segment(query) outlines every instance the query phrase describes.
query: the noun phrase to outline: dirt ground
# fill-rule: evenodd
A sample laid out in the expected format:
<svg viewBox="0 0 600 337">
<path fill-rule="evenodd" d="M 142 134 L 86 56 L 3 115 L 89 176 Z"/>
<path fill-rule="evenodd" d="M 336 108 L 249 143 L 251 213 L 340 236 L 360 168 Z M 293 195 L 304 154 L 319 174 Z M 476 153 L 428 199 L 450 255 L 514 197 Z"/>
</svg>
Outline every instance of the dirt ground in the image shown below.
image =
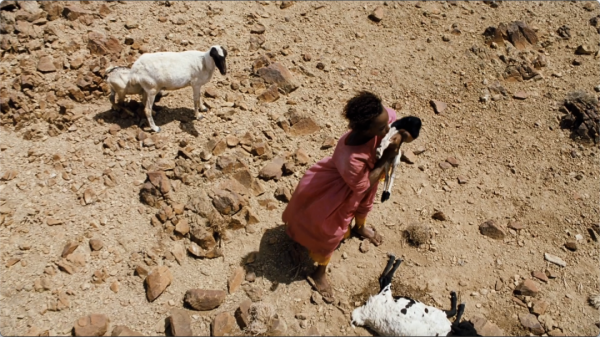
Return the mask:
<svg viewBox="0 0 600 337">
<path fill-rule="evenodd" d="M 294 2 L 288 8 L 280 2 L 73 2 L 93 14 L 105 5 L 109 13 L 72 20 L 66 17 L 34 25 L 33 34 L 2 33 L 15 41 L 11 51 L 4 50 L 0 66 L 4 93 L 19 92 L 25 103 L 2 110 L 0 206 L 1 291 L 0 333 L 19 336 L 32 331 L 49 331 L 50 335 L 70 335 L 78 318 L 97 312 L 110 318 L 109 334 L 116 325 L 125 325 L 146 335 L 165 335 L 165 319 L 173 308 L 184 308 L 184 295 L 189 288 L 228 290 L 228 280 L 239 265 L 256 275 L 213 311 L 188 310 L 194 335 L 209 335 L 212 320 L 219 312 L 233 313 L 248 296 L 242 288 L 251 287 L 265 291 L 261 301 L 273 304 L 287 327 L 285 335 L 306 335 L 308 331 L 326 335 L 371 335 L 366 329 L 350 326 L 350 311 L 377 290 L 376 282 L 391 252 L 405 260 L 396 275 L 395 291 L 444 309 L 450 307 L 449 292 L 455 289 L 466 303 L 465 320 L 481 315 L 510 335 L 530 335 L 518 318 L 530 310 L 517 304 L 512 290 L 525 279 L 533 279 L 540 291 L 524 302 L 546 301 L 543 329 L 571 335 L 598 335 L 599 311 L 588 304 L 588 295 L 600 292 L 598 243 L 589 229 L 599 222 L 599 156 L 598 144 L 576 141 L 560 126 L 561 106 L 568 93 L 579 89 L 597 97 L 600 74 L 597 51 L 599 32 L 589 21 L 600 14 L 598 2 L 404 2 Z M 293 189 L 308 166 L 333 153 L 334 148 L 321 149 L 328 137 L 338 139 L 348 128 L 340 114 L 346 101 L 358 90 L 372 90 L 401 116 L 416 115 L 424 121 L 420 137 L 402 150 L 426 149 L 410 164 L 402 162 L 390 201 L 376 202 L 368 220 L 384 237 L 384 244 L 361 253 L 359 237 L 344 241 L 332 259 L 329 276 L 339 303 L 332 305 L 311 302 L 312 290 L 304 278 L 312 266 L 293 265 L 281 215 L 287 203 L 274 199 L 277 188 Z M 109 65 L 130 66 L 140 52 L 203 50 L 218 43 L 228 49 L 226 76 L 216 73 L 203 90 L 203 98 L 209 109 L 203 120 L 193 120 L 192 88 L 173 91 L 157 104 L 155 122 L 161 129 L 158 147 L 138 141 L 138 119 L 112 111 L 107 94 L 99 90 L 80 100 L 66 94 L 83 72 L 71 69 L 75 55 L 83 55 L 83 70 L 104 57 Z M 195 198 L 211 199 L 215 186 L 232 176 L 217 167 L 220 156 L 240 159 L 265 192 L 247 196 L 247 203 L 261 222 L 236 230 L 228 229 L 221 240 L 222 258 L 200 259 L 188 254 L 178 264 L 172 251 L 190 239 L 178 240 L 150 220 L 159 210 L 141 203 L 140 192 L 152 163 L 176 161 L 182 140 L 190 150 L 195 169 L 182 182 L 170 172 L 173 201 L 186 205 Z M 539 69 L 540 77 L 514 82 L 503 78 L 509 49 L 486 46 L 483 34 L 487 27 L 522 20 L 537 33 L 538 43 L 529 47 L 530 55 L 544 54 L 546 64 Z M 242 139 L 247 132 L 268 144 L 273 156 L 289 156 L 302 147 L 309 156 L 308 165 L 296 165 L 295 173 L 268 182 L 256 177 L 271 158 L 252 155 L 239 144 L 205 161 L 199 158 L 209 140 L 217 141 L 230 134 Z M 263 54 L 287 67 L 300 87 L 271 103 L 259 102 L 252 66 Z M 152 303 L 146 299 L 144 280 L 133 272 L 139 264 L 150 270 L 161 264 L 169 267 L 173 277 L 165 292 Z M 320 130 L 306 135 L 293 135 L 278 123 L 292 108 L 316 122 Z M 118 55 L 88 55 L 88 31 L 96 31 L 115 38 L 123 48 Z M 413 223 L 430 226 L 432 237 L 417 248 L 409 243 L 403 233 Z M 79 243 L 69 258 L 76 269 L 72 275 L 57 268 L 66 242 Z M 501 240 L 481 235 L 479 225 L 491 219 L 507 234 Z M 51 55 L 58 65 L 56 71 L 43 73 L 34 69 L 42 55 Z M 547 271 L 557 277 L 544 282 L 532 277 L 532 271 Z M 545 252 L 564 259 L 565 268 L 544 260 Z M 444 101 L 448 108 L 436 115 L 429 101 Z M 368 18 L 378 5 L 385 13 L 379 23 Z M 439 164 L 454 156 L 459 166 L 443 169 Z M 570 27 L 570 39 L 563 39 L 556 31 L 563 25 Z M 53 27 L 57 38 L 52 41 L 38 28 Z M 93 252 L 87 241 L 98 238 L 104 247 Z M 591 55 L 575 55 L 580 44 L 592 49 Z M 30 88 L 21 84 L 28 73 L 37 78 Z M 86 205 L 84 191 L 90 189 L 98 198 Z M 251 33 L 257 22 L 265 26 L 264 34 Z M 17 20 L 21 9 L 1 12 Z M 505 95 L 488 90 L 498 81 Z M 431 218 L 438 210 L 444 213 L 446 221 Z M 564 248 L 568 241 L 576 241 L 577 251 Z M 193 222 L 196 216 L 187 208 L 183 216 Z M 217 97 L 204 97 L 207 87 L 214 89 Z M 264 37 L 260 49 L 248 41 Z M 510 222 L 521 224 L 520 230 L 506 228 Z M 525 100 L 512 97 L 521 91 L 527 94 Z M 250 253 L 257 252 L 255 261 L 247 264 Z M 139 45 L 124 44 L 129 36 Z M 101 281 L 95 272 L 105 270 Z M 52 92 L 60 99 L 47 99 Z"/>
</svg>

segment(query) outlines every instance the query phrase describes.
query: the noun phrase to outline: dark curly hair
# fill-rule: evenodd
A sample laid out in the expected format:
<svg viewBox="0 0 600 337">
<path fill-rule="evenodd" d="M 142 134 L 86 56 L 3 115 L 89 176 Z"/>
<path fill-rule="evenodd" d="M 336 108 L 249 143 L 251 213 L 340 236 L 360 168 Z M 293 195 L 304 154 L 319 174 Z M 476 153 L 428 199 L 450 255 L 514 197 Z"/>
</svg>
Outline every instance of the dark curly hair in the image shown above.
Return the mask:
<svg viewBox="0 0 600 337">
<path fill-rule="evenodd" d="M 349 100 L 344 108 L 343 115 L 349 122 L 350 129 L 355 130 L 368 130 L 373 120 L 383 112 L 383 106 L 381 100 L 377 95 L 367 91 L 362 91 Z"/>
</svg>

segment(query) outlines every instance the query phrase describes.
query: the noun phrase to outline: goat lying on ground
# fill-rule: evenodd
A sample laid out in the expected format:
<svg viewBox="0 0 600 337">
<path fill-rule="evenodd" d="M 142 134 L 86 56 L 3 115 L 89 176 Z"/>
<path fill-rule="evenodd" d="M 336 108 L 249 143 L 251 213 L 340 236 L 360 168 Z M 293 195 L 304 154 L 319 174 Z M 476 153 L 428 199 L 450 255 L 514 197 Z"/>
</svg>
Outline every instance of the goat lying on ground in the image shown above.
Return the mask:
<svg viewBox="0 0 600 337">
<path fill-rule="evenodd" d="M 222 75 L 226 75 L 226 61 L 227 51 L 219 45 L 215 45 L 207 52 L 196 51 L 147 53 L 142 55 L 133 65 L 131 69 L 130 82 L 132 86 L 140 85 L 144 92 L 145 113 L 151 129 L 157 133 L 161 129 L 155 125 L 152 116 L 152 107 L 156 95 L 162 90 L 174 90 L 190 86 L 193 88 L 194 109 L 195 119 L 202 119 L 199 110 L 206 111 L 206 107 L 202 104 L 200 92 L 201 86 L 209 82 L 216 67 Z"/>
<path fill-rule="evenodd" d="M 466 321 L 461 323 L 461 318 L 464 312 L 465 304 L 461 303 L 457 308 L 457 298 L 455 292 L 451 292 L 451 302 L 452 310 L 444 311 L 406 297 L 392 298 L 391 281 L 396 270 L 403 260 L 396 260 L 394 255 L 389 254 L 389 260 L 379 280 L 381 290 L 379 294 L 370 297 L 366 304 L 354 310 L 352 314 L 352 325 L 367 326 L 382 336 L 479 336 L 471 323 Z M 456 315 L 456 320 L 452 324 L 448 319 Z"/>
<path fill-rule="evenodd" d="M 109 99 L 112 105 L 112 109 L 116 111 L 122 110 L 132 116 L 137 115 L 124 106 L 124 101 L 126 96 L 135 94 L 142 95 L 142 103 L 146 100 L 144 89 L 139 85 L 132 85 L 129 80 L 130 78 L 131 69 L 126 67 L 118 66 L 106 68 L 104 81 L 109 85 L 111 92 Z M 159 102 L 162 97 L 165 96 L 161 90 L 156 96 L 155 103 Z"/>
</svg>

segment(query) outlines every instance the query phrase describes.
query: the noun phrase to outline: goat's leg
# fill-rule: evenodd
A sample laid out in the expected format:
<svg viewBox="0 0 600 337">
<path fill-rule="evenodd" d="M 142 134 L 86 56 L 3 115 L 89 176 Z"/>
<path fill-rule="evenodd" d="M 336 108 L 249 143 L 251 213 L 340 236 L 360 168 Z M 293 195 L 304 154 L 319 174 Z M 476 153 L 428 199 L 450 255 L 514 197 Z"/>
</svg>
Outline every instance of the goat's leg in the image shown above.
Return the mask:
<svg viewBox="0 0 600 337">
<path fill-rule="evenodd" d="M 458 307 L 458 308 L 455 320 L 452 325 L 459 324 L 465 309 L 465 304 L 463 301 Z"/>
<path fill-rule="evenodd" d="M 145 114 L 147 118 L 150 128 L 155 132 L 160 132 L 160 128 L 159 127 L 155 125 L 152 115 L 152 108 L 156 94 L 155 92 L 149 92 L 151 93 L 146 93 L 147 97 L 146 96 L 145 109 Z"/>
<path fill-rule="evenodd" d="M 450 318 L 456 315 L 457 309 L 457 296 L 455 292 L 453 291 L 451 291 L 451 310 L 444 310 L 447 316 L 447 318 Z"/>
<path fill-rule="evenodd" d="M 197 85 L 193 87 L 194 108 L 195 117 L 198 121 L 204 117 L 200 114 L 200 111 L 207 111 L 206 107 L 202 104 L 201 95 L 201 85 Z"/>
</svg>

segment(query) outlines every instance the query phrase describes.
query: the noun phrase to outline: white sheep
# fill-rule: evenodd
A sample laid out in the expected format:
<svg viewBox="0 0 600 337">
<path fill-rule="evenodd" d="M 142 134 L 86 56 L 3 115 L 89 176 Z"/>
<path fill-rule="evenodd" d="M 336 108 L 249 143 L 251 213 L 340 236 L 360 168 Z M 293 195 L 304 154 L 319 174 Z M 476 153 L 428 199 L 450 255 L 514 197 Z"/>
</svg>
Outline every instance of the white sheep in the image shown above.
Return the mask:
<svg viewBox="0 0 600 337">
<path fill-rule="evenodd" d="M 145 93 L 143 89 L 140 85 L 132 85 L 129 80 L 131 71 L 130 68 L 120 66 L 110 67 L 106 69 L 104 79 L 111 89 L 111 93 L 109 97 L 113 110 L 118 111 L 122 109 L 131 116 L 136 115 L 123 105 L 125 99 L 127 95 L 133 95 L 137 94 L 142 96 L 142 101 L 145 102 Z M 156 95 L 155 103 L 159 102 L 162 97 L 165 96 L 162 91 Z"/>
<path fill-rule="evenodd" d="M 227 51 L 219 45 L 215 45 L 207 52 L 196 51 L 148 53 L 141 56 L 131 67 L 130 84 L 134 86 L 140 85 L 145 94 L 145 113 L 151 129 L 157 133 L 161 129 L 155 125 L 152 116 L 152 106 L 156 95 L 162 90 L 175 90 L 190 86 L 193 88 L 194 112 L 196 119 L 202 119 L 199 110 L 206 111 L 206 107 L 202 104 L 200 92 L 201 86 L 209 82 L 216 67 L 222 75 L 226 75 L 226 61 Z"/>
<path fill-rule="evenodd" d="M 465 306 L 464 302 L 460 304 L 457 311 L 457 298 L 455 292 L 451 292 L 451 300 L 452 310 L 444 311 L 424 304 L 411 298 L 401 297 L 395 299 L 392 295 L 391 286 L 391 281 L 394 273 L 403 260 L 395 260 L 395 255 L 389 254 L 389 260 L 382 275 L 379 280 L 381 290 L 379 294 L 370 297 L 364 305 L 354 310 L 352 314 L 352 325 L 367 326 L 382 336 L 479 336 L 470 322 L 460 322 Z M 455 315 L 457 316 L 453 324 L 448 320 Z"/>
</svg>

